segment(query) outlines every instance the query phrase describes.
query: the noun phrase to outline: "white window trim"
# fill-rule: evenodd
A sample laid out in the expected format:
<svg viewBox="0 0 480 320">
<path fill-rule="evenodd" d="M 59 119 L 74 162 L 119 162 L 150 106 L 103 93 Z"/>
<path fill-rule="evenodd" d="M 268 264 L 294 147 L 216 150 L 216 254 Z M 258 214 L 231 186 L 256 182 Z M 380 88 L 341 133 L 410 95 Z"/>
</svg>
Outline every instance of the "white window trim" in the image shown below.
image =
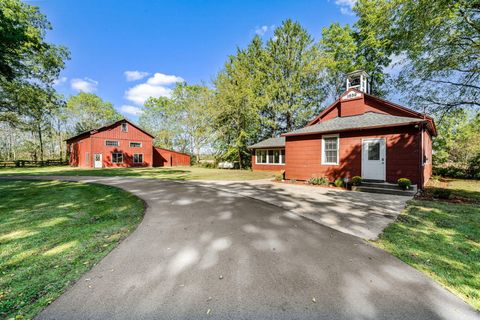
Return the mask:
<svg viewBox="0 0 480 320">
<path fill-rule="evenodd" d="M 119 147 L 120 145 L 120 141 L 118 140 L 112 140 L 106 139 L 105 142 L 105 146 L 110 147 Z M 113 141 L 117 142 L 117 145 L 115 146 L 107 145 L 107 141 Z"/>
<path fill-rule="evenodd" d="M 112 163 L 115 164 L 123 164 L 124 162 L 124 156 L 123 152 L 112 152 Z M 115 154 L 121 154 L 122 156 L 122 161 L 120 162 L 114 162 L 113 159 L 113 155 Z"/>
<path fill-rule="evenodd" d="M 141 148 L 142 146 L 142 142 L 130 141 L 129 143 L 129 147 L 132 148 Z M 132 143 L 137 143 L 141 145 L 138 147 L 132 147 Z"/>
<path fill-rule="evenodd" d="M 136 164 L 140 164 L 144 163 L 144 154 L 142 153 L 134 153 L 133 156 L 133 163 Z M 135 155 L 141 155 L 142 157 L 142 161 L 140 162 L 135 162 Z"/>
<path fill-rule="evenodd" d="M 340 141 L 339 134 L 331 134 L 327 135 L 322 135 L 321 155 L 321 164 L 324 165 L 339 165 L 340 155 L 340 151 L 339 153 L 340 147 Z M 326 162 L 325 147 L 325 138 L 333 138 L 333 137 L 337 138 L 337 161 L 335 162 Z"/>
<path fill-rule="evenodd" d="M 271 149 L 255 149 L 255 164 L 260 165 L 277 165 L 284 166 L 285 164 L 285 162 L 281 153 L 282 148 L 275 148 Z M 268 153 L 270 150 L 274 151 L 278 150 L 280 152 L 279 155 L 279 163 L 270 163 Z M 265 151 L 267 152 L 266 157 L 267 162 L 266 163 L 262 163 L 258 162 L 257 153 L 257 151 Z M 284 148 L 283 150 L 285 150 Z M 283 159 L 283 163 L 282 161 Z"/>
</svg>

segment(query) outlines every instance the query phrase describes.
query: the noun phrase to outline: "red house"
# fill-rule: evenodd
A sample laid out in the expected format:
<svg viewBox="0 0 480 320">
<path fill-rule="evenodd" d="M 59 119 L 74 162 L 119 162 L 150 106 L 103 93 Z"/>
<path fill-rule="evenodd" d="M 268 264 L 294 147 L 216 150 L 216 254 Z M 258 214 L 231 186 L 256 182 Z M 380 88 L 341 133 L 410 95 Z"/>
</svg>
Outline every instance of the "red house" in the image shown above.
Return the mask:
<svg viewBox="0 0 480 320">
<path fill-rule="evenodd" d="M 162 149 L 153 147 L 153 136 L 126 119 L 122 119 L 113 123 L 100 128 L 84 132 L 66 140 L 67 144 L 67 149 L 70 156 L 70 165 L 74 166 L 92 168 L 115 167 L 146 167 L 159 166 L 190 165 L 190 155 L 181 153 L 170 150 Z M 172 159 L 182 159 L 173 162 Z"/>
<path fill-rule="evenodd" d="M 357 71 L 348 75 L 346 91 L 333 103 L 303 128 L 286 133 L 280 137 L 267 139 L 249 147 L 252 151 L 252 170 L 276 170 L 285 169 L 285 179 L 306 180 L 312 177 L 327 177 L 332 181 L 338 178 L 349 178 L 360 175 L 364 180 L 383 181 L 396 183 L 399 178 L 408 178 L 415 184 L 423 187 L 430 177 L 432 168 L 432 137 L 437 135 L 435 124 L 431 117 L 368 94 L 369 90 L 368 75 L 362 71 Z"/>
</svg>

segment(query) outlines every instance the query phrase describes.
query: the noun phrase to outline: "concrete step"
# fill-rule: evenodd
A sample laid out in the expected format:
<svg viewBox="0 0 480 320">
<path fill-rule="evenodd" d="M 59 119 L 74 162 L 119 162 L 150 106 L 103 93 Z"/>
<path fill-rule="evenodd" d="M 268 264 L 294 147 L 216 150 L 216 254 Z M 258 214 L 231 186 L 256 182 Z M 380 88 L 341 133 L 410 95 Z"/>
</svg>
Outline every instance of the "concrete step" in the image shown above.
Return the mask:
<svg viewBox="0 0 480 320">
<path fill-rule="evenodd" d="M 417 191 L 412 189 L 408 190 L 398 189 L 392 189 L 380 187 L 366 186 L 362 183 L 362 185 L 358 186 L 352 186 L 352 190 L 355 191 L 374 193 L 389 194 L 396 195 L 409 196 L 413 196 L 415 195 Z"/>
<path fill-rule="evenodd" d="M 403 189 L 396 184 L 384 182 L 373 182 L 367 181 L 369 182 L 362 181 L 361 187 L 366 187 L 381 188 L 385 189 L 398 190 L 404 191 L 404 189 Z M 417 185 L 412 185 L 408 191 L 412 191 L 417 192 Z"/>
</svg>

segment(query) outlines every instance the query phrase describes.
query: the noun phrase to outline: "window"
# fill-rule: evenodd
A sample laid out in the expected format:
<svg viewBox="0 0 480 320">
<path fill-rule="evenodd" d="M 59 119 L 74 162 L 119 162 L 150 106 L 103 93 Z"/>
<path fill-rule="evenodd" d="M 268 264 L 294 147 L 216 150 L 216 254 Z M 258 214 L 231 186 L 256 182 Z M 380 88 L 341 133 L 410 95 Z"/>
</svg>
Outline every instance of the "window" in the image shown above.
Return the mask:
<svg viewBox="0 0 480 320">
<path fill-rule="evenodd" d="M 368 160 L 380 160 L 380 143 L 378 142 L 369 142 L 368 145 Z"/>
<path fill-rule="evenodd" d="M 106 146 L 113 146 L 118 147 L 119 145 L 119 141 L 113 140 L 106 140 L 105 143 Z"/>
<path fill-rule="evenodd" d="M 139 164 L 137 163 L 143 163 L 143 154 L 133 154 L 133 163 Z"/>
<path fill-rule="evenodd" d="M 126 123 L 122 123 L 121 126 L 121 131 L 124 132 L 128 132 L 128 124 Z"/>
<path fill-rule="evenodd" d="M 284 164 L 285 162 L 285 150 L 283 149 L 272 149 L 268 150 L 256 150 L 256 163 L 259 164 Z"/>
<path fill-rule="evenodd" d="M 142 147 L 142 143 L 140 142 L 130 142 L 130 147 L 133 148 L 138 148 Z"/>
<path fill-rule="evenodd" d="M 123 163 L 123 154 L 121 153 L 112 153 L 112 163 Z"/>
<path fill-rule="evenodd" d="M 322 164 L 331 165 L 338 165 L 339 161 L 338 162 L 339 146 L 339 141 L 338 143 L 339 136 L 337 135 L 329 135 L 327 136 L 323 136 L 322 139 Z"/>
</svg>

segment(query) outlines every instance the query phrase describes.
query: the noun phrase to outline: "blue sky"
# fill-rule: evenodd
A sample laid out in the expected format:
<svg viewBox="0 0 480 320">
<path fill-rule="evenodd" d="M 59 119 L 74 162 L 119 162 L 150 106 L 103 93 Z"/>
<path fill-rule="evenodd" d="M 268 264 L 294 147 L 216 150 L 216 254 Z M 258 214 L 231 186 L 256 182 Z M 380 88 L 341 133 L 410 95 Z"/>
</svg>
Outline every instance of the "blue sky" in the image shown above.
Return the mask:
<svg viewBox="0 0 480 320">
<path fill-rule="evenodd" d="M 226 60 L 227 56 L 234 53 L 237 47 L 245 47 L 256 32 L 266 40 L 271 36 L 273 27 L 280 25 L 283 20 L 290 18 L 301 23 L 317 41 L 320 36 L 322 28 L 334 22 L 353 23 L 355 19 L 350 10 L 355 0 L 293 1 L 228 1 L 209 1 L 83 0 L 39 0 L 27 2 L 38 6 L 52 24 L 53 30 L 48 33 L 47 40 L 64 45 L 71 51 L 71 59 L 67 63 L 56 88 L 67 97 L 80 91 L 92 92 L 113 103 L 115 108 L 131 119 L 136 120 L 143 101 L 149 95 L 167 95 L 173 83 L 182 79 L 192 84 L 203 83 L 209 84 Z"/>
</svg>

